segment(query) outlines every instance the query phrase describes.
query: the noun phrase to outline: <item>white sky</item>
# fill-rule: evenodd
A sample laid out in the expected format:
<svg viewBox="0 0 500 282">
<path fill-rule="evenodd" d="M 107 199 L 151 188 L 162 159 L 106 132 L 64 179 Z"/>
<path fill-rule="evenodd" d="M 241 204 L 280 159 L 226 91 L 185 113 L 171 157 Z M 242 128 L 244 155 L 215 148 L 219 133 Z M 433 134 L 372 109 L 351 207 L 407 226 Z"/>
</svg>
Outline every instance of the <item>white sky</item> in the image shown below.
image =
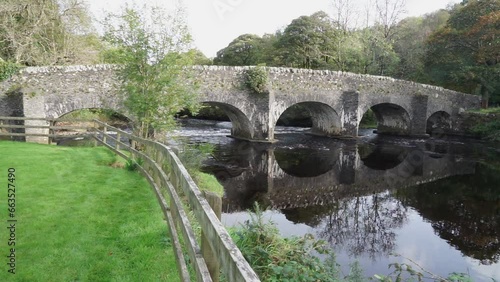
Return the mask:
<svg viewBox="0 0 500 282">
<path fill-rule="evenodd" d="M 183 0 L 184 5 L 187 9 L 188 21 L 194 40 L 194 45 L 209 57 L 215 57 L 217 51 L 227 46 L 233 39 L 242 34 L 249 33 L 256 34 L 261 36 L 266 33 L 273 33 L 278 29 L 285 27 L 294 19 L 304 15 L 310 15 L 317 11 L 322 10 L 330 14 L 334 11 L 330 0 Z M 116 12 L 127 3 L 156 3 L 167 6 L 172 4 L 174 0 L 86 0 L 89 5 L 90 10 L 96 18 L 100 19 L 106 10 Z M 444 8 L 451 3 L 458 3 L 462 0 L 407 0 L 407 16 L 418 16 Z M 356 4 L 363 8 L 369 0 L 354 0 Z"/>
</svg>

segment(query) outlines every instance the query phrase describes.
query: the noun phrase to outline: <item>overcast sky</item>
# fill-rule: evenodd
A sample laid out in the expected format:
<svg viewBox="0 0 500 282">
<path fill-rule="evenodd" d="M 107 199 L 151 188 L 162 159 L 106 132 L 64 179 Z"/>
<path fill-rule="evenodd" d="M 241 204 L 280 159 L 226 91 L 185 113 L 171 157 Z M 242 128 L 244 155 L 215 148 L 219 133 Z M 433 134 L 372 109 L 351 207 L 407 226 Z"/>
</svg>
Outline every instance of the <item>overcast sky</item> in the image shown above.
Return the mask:
<svg viewBox="0 0 500 282">
<path fill-rule="evenodd" d="M 303 15 L 310 15 L 315 12 L 321 10 L 331 14 L 333 10 L 330 0 L 183 0 L 184 5 L 187 9 L 188 21 L 194 40 L 194 45 L 209 57 L 214 57 L 217 51 L 227 46 L 233 39 L 242 34 L 249 33 L 260 35 L 267 33 L 273 33 L 278 29 L 285 27 L 294 19 Z M 155 3 L 171 6 L 174 0 L 86 0 L 93 15 L 97 18 L 102 17 L 104 11 L 118 11 L 126 2 L 145 3 Z M 458 3 L 462 0 L 407 0 L 407 16 L 419 16 L 445 7 L 451 3 Z M 366 3 L 373 0 L 354 0 L 359 7 L 364 7 Z M 352 19 L 357 20 L 361 23 L 362 19 Z"/>
</svg>

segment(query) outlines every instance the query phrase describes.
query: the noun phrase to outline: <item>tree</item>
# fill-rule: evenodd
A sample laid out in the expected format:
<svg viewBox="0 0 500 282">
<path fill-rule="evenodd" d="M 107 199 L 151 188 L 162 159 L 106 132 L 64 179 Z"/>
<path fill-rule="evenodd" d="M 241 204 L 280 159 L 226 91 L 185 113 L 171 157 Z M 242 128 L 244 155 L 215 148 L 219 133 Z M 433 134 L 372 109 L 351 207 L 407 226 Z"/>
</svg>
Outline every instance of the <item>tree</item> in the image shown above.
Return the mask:
<svg viewBox="0 0 500 282">
<path fill-rule="evenodd" d="M 472 0 L 463 5 L 455 7 L 450 18 L 445 26 L 434 33 L 427 42 L 426 67 L 431 74 L 434 82 L 443 86 L 464 92 L 480 94 L 483 99 L 483 107 L 487 107 L 492 95 L 495 102 L 500 98 L 500 83 L 498 79 L 500 75 L 499 53 L 500 47 L 500 20 L 499 16 L 500 10 L 500 0 Z"/>
<path fill-rule="evenodd" d="M 259 36 L 251 34 L 243 34 L 235 39 L 226 47 L 217 52 L 217 56 L 214 60 L 215 64 L 221 65 L 240 66 L 257 65 L 259 58 L 261 39 Z"/>
<path fill-rule="evenodd" d="M 195 49 L 191 49 L 184 55 L 188 56 L 188 59 L 193 61 L 191 62 L 196 65 L 211 65 L 213 64 L 212 60 L 206 57 L 204 53 L 202 53 L 199 49 L 193 48 Z"/>
<path fill-rule="evenodd" d="M 395 27 L 398 22 L 403 14 L 406 13 L 406 0 L 376 0 L 376 9 L 377 17 L 376 21 L 382 29 L 382 33 L 384 38 L 390 40 L 394 34 Z"/>
<path fill-rule="evenodd" d="M 286 66 L 308 68 L 322 68 L 327 67 L 332 56 L 332 51 L 334 47 L 332 43 L 336 36 L 336 31 L 333 27 L 332 22 L 328 15 L 323 12 L 317 12 L 310 16 L 302 16 L 292 21 L 285 29 L 277 44 L 279 49 L 280 54 L 283 58 L 283 62 Z"/>
<path fill-rule="evenodd" d="M 440 10 L 433 13 L 420 17 L 412 17 L 404 19 L 398 23 L 395 29 L 395 34 L 393 46 L 395 51 L 400 59 L 400 61 L 394 74 L 398 78 L 424 83 L 428 81 L 426 73 L 424 69 L 425 47 L 425 43 L 431 34 L 445 25 L 450 15 L 447 10 Z"/>
<path fill-rule="evenodd" d="M 106 33 L 105 37 L 119 52 L 121 59 L 121 64 L 118 75 L 121 80 L 121 91 L 125 96 L 125 104 L 134 116 L 134 130 L 142 137 L 154 137 L 158 131 L 170 128 L 175 124 L 174 115 L 185 108 L 194 113 L 197 108 L 195 83 L 189 79 L 188 65 L 192 63 L 192 57 L 189 52 L 191 40 L 184 18 L 182 9 L 177 9 L 174 14 L 170 14 L 163 9 L 156 7 L 149 8 L 145 6 L 141 11 L 126 7 L 122 14 L 108 16 L 105 22 Z"/>
<path fill-rule="evenodd" d="M 96 52 L 86 52 L 80 57 L 81 51 L 94 50 L 97 36 L 91 37 L 91 21 L 87 9 L 82 0 L 4 0 L 0 5 L 0 55 L 3 59 L 24 65 L 46 65 L 72 63 L 90 59 L 92 54 L 96 55 Z"/>
<path fill-rule="evenodd" d="M 350 25 L 350 20 L 355 17 L 353 17 L 356 12 L 352 0 L 332 0 L 333 12 L 333 18 L 335 22 L 335 23 L 339 28 L 345 32 L 349 31 Z"/>
</svg>

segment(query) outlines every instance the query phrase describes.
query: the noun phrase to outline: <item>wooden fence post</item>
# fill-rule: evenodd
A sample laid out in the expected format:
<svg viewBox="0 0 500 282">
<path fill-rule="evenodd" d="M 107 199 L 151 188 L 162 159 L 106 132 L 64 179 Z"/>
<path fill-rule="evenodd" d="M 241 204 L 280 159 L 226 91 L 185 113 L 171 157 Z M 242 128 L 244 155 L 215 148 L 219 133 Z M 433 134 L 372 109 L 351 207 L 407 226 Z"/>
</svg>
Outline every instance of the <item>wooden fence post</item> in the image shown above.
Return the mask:
<svg viewBox="0 0 500 282">
<path fill-rule="evenodd" d="M 95 121 L 94 119 L 93 123 L 93 127 L 94 143 L 94 147 L 97 147 L 98 145 L 98 133 L 97 129 L 98 131 L 98 126 Z"/>
<path fill-rule="evenodd" d="M 118 151 L 120 150 L 120 146 L 119 144 L 121 137 L 121 136 L 120 132 L 117 132 L 116 143 L 115 142 L 116 148 L 117 152 Z"/>
<path fill-rule="evenodd" d="M 102 140 L 104 144 L 107 144 L 107 136 L 106 138 L 107 130 L 107 126 L 104 126 L 103 129 L 103 140 Z"/>
<path fill-rule="evenodd" d="M 55 125 L 55 121 L 53 120 L 49 120 L 49 129 L 48 144 L 51 145 L 53 140 L 53 137 L 49 136 L 54 134 L 54 130 L 51 128 Z"/>
<path fill-rule="evenodd" d="M 218 259 L 215 254 L 211 249 L 208 241 L 211 238 L 207 238 L 202 229 L 201 236 L 201 247 L 202 255 L 206 263 L 211 276 L 213 282 L 219 282 L 220 270 Z M 203 191 L 205 197 L 207 201 L 220 221 L 221 218 L 222 206 L 222 199 L 216 194 L 212 192 Z"/>
</svg>

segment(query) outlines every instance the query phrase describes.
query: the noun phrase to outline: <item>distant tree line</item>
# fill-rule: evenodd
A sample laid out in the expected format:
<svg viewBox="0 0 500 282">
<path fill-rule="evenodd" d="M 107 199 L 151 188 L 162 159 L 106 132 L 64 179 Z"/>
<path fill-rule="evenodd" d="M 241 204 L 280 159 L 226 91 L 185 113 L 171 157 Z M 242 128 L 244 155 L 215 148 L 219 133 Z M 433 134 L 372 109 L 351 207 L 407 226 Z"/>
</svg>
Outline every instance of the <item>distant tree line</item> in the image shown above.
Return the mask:
<svg viewBox="0 0 500 282">
<path fill-rule="evenodd" d="M 489 102 L 500 104 L 500 0 L 471 0 L 419 17 L 411 17 L 399 20 L 404 11 L 404 0 L 376 0 L 373 8 L 374 24 L 351 28 L 349 21 L 353 16 L 352 0 L 332 0 L 335 11 L 331 17 L 326 12 L 317 12 L 309 16 L 300 16 L 283 29 L 261 37 L 253 34 L 244 34 L 237 37 L 225 48 L 217 52 L 214 65 L 260 65 L 317 69 L 326 69 L 387 76 L 423 83 L 437 85 L 463 92 L 482 95 L 485 108 Z"/>
</svg>

